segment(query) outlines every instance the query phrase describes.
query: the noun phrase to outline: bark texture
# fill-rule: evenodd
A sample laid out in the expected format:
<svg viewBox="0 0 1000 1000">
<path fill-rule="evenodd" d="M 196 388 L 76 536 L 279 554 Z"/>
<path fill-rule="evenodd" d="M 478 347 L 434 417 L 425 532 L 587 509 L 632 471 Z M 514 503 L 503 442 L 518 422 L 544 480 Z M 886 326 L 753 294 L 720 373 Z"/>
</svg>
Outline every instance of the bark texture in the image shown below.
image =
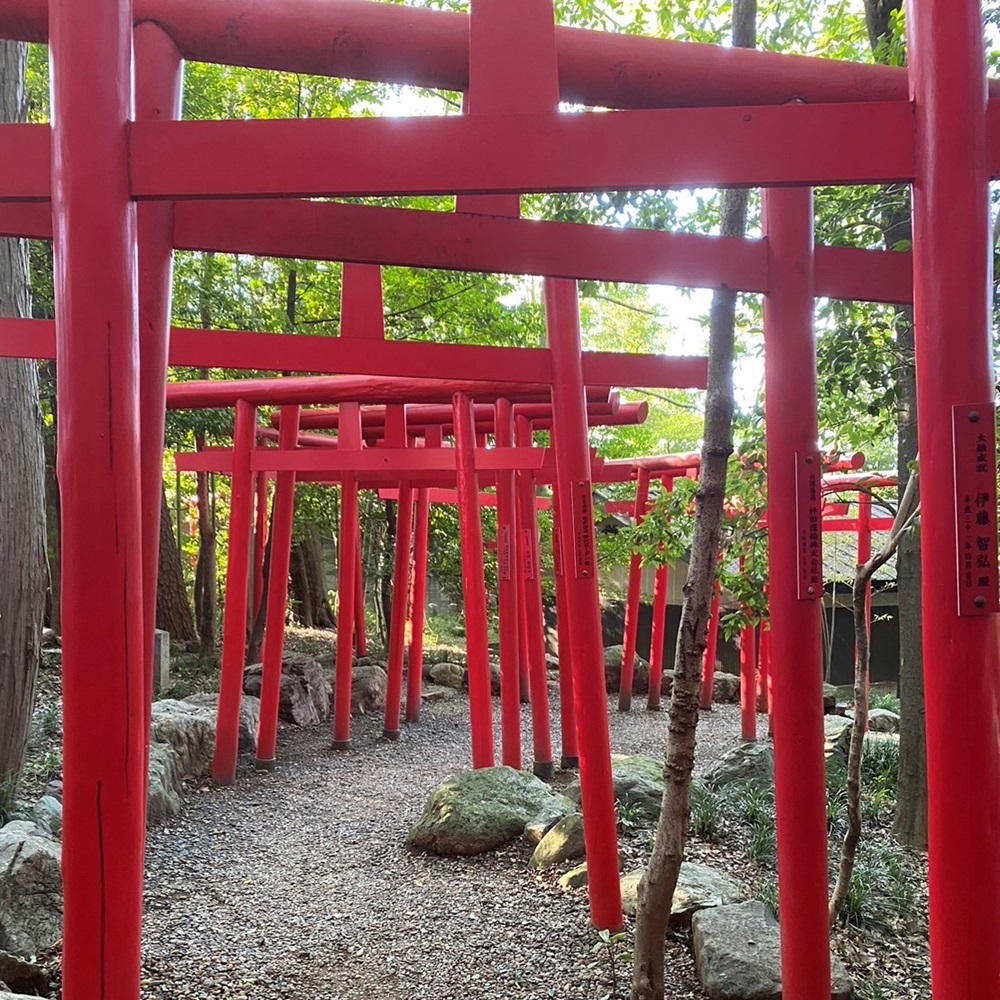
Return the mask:
<svg viewBox="0 0 1000 1000">
<path fill-rule="evenodd" d="M 0 642 L 0 783 L 15 781 L 21 767 L 34 704 L 42 622 L 45 610 L 47 582 L 44 461 L 36 363 L 19 359 L 0 359 L 0 403 L 9 432 L 0 435 Z M 26 318 L 30 316 L 27 245 L 24 241 L 0 239 L 0 315 Z M 26 113 L 24 82 L 27 48 L 23 44 L 0 40 L 0 122 L 23 121 Z"/>
<path fill-rule="evenodd" d="M 334 628 L 334 617 L 327 590 L 325 564 L 319 530 L 313 523 L 305 524 L 300 538 L 293 542 L 291 557 L 291 571 L 290 580 L 292 592 L 303 625 L 308 628 Z"/>
<path fill-rule="evenodd" d="M 664 774 L 666 785 L 652 853 L 638 892 L 631 1000 L 664 1000 L 664 939 L 673 896 L 685 848 L 690 807 L 690 787 L 693 768 L 703 660 L 717 565 L 729 458 L 732 452 L 733 370 L 736 292 L 721 288 L 713 296 L 710 320 L 709 365 L 704 437 L 695 527 L 676 651 Z M 721 235 L 739 237 L 746 235 L 747 193 L 744 189 L 723 191 Z M 735 0 L 733 44 L 751 49 L 756 44 L 757 0 Z"/>
<path fill-rule="evenodd" d="M 180 557 L 175 540 L 175 534 L 164 489 L 161 493 L 161 521 L 156 616 L 156 627 L 170 633 L 171 639 L 178 642 L 191 642 L 197 638 L 190 605 L 188 599 Z"/>
</svg>

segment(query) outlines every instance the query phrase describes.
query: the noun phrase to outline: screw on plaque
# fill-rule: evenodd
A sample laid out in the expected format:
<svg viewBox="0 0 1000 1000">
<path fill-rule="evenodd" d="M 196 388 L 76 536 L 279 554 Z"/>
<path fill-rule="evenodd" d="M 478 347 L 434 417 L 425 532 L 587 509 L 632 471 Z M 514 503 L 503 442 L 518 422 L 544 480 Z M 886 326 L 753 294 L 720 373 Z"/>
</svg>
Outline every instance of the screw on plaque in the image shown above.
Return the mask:
<svg viewBox="0 0 1000 1000">
<path fill-rule="evenodd" d="M 805 463 L 808 464 L 812 464 L 814 460 L 813 456 L 809 455 L 808 454 L 805 458 Z"/>
<path fill-rule="evenodd" d="M 811 596 L 815 594 L 815 587 L 811 586 L 810 585 L 807 589 L 807 594 Z"/>
<path fill-rule="evenodd" d="M 968 420 L 972 423 L 976 423 L 980 420 L 980 415 L 978 411 L 973 410 L 969 412 L 968 416 Z"/>
<path fill-rule="evenodd" d="M 985 606 L 986 602 L 985 597 L 981 595 L 977 595 L 974 599 L 974 604 L 977 608 L 981 608 Z"/>
</svg>

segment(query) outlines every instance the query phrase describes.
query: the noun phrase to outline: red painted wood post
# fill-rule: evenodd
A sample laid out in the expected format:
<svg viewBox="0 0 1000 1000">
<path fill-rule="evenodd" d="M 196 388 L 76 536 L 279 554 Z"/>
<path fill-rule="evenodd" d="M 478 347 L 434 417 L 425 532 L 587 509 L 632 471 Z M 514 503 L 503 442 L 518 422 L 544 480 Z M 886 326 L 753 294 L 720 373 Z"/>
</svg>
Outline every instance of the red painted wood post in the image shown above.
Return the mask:
<svg viewBox="0 0 1000 1000">
<path fill-rule="evenodd" d="M 344 473 L 341 486 L 340 529 L 338 571 L 338 620 L 335 674 L 333 748 L 344 751 L 351 749 L 351 692 L 353 680 L 355 587 L 359 524 L 359 505 L 357 476 L 352 473 Z M 338 449 L 359 451 L 362 445 L 360 406 L 355 402 L 340 404 L 340 421 L 338 429 Z"/>
<path fill-rule="evenodd" d="M 255 620 L 263 600 L 264 588 L 264 564 L 267 539 L 268 503 L 268 477 L 266 472 L 260 471 L 255 474 L 255 519 L 253 541 L 253 579 L 252 590 L 253 598 L 251 619 Z"/>
<path fill-rule="evenodd" d="M 760 634 L 759 639 L 756 702 L 757 712 L 770 715 L 770 624 L 769 620 L 763 620 L 759 627 Z M 768 731 L 770 735 L 770 720 Z"/>
<path fill-rule="evenodd" d="M 64 890 L 63 995 L 70 1000 L 139 996 L 139 981 L 145 811 L 145 702 L 139 434 L 140 423 L 136 273 L 136 215 L 130 200 L 126 124 L 132 108 L 132 22 L 130 4 L 93 0 L 53 0 L 49 8 L 53 83 L 52 185 L 59 411 L 58 471 L 62 514 L 62 617 L 64 717 L 64 816 L 62 862 Z"/>
<path fill-rule="evenodd" d="M 159 553 L 167 365 L 171 312 L 173 223 L 173 204 L 168 202 L 148 202 L 137 207 L 139 305 L 141 506 L 143 566 L 143 632 L 144 636 L 146 723 L 148 729 L 153 691 L 153 657 Z M 136 119 L 169 120 L 180 116 L 183 61 L 171 37 L 153 22 L 143 22 L 134 31 Z"/>
<path fill-rule="evenodd" d="M 517 520 L 515 474 L 512 470 L 498 470 L 496 485 L 498 538 L 497 555 L 500 646 L 502 763 L 519 770 L 522 765 L 520 695 L 520 622 L 517 571 Z M 501 398 L 496 405 L 495 437 L 497 448 L 513 447 L 513 419 L 511 401 Z"/>
<path fill-rule="evenodd" d="M 250 457 L 256 438 L 256 408 L 251 404 L 241 400 L 236 403 L 233 443 L 233 462 L 225 604 L 223 620 L 223 642 L 216 742 L 212 768 L 212 779 L 219 784 L 231 784 L 235 779 L 238 755 L 240 709 L 242 700 L 247 638 L 247 615 L 249 599 L 250 544 L 253 515 L 253 473 L 250 467 Z"/>
<path fill-rule="evenodd" d="M 654 587 L 652 613 L 649 682 L 647 698 L 647 711 L 659 711 L 661 707 L 661 687 L 662 683 L 666 632 L 669 579 L 669 567 L 665 564 L 656 568 L 654 579 Z"/>
<path fill-rule="evenodd" d="M 271 551 L 268 581 L 268 597 L 263 652 L 261 699 L 257 742 L 256 767 L 269 770 L 274 768 L 280 694 L 295 501 L 296 472 L 277 472 L 273 501 Z M 287 451 L 296 447 L 298 435 L 299 406 L 282 407 L 279 446 Z M 262 472 L 257 475 L 266 482 L 266 475 Z"/>
<path fill-rule="evenodd" d="M 583 385 L 579 313 L 576 282 L 566 280 L 545 281 L 546 314 L 553 369 L 552 395 L 557 448 L 557 477 L 564 495 L 562 532 L 567 551 L 573 553 L 566 566 L 569 619 L 574 638 L 574 690 L 578 731 L 583 815 L 590 880 L 590 908 L 592 921 L 600 929 L 618 929 L 622 922 L 614 791 L 612 780 L 592 492 L 588 430 Z"/>
<path fill-rule="evenodd" d="M 563 492 L 557 481 L 553 486 L 552 522 L 552 533 L 556 596 L 556 608 L 559 655 L 560 711 L 562 750 L 560 767 L 564 770 L 579 768 L 578 740 L 573 681 L 573 643 L 569 617 L 567 583 L 566 575 L 569 555 L 564 544 L 561 523 L 568 514 L 562 510 Z"/>
<path fill-rule="evenodd" d="M 525 628 L 527 648 L 531 702 L 533 749 L 533 774 L 543 778 L 550 777 L 554 771 L 552 748 L 547 669 L 545 653 L 544 619 L 535 482 L 532 473 L 521 471 L 516 477 L 519 508 L 520 540 L 520 582 L 524 588 Z M 532 443 L 532 434 L 529 422 L 523 417 L 515 417 L 516 445 L 529 448 Z"/>
<path fill-rule="evenodd" d="M 478 480 L 475 468 L 475 436 L 472 398 L 463 392 L 454 396 L 455 438 L 457 457 L 457 480 L 462 546 L 463 587 L 472 742 L 472 764 L 474 768 L 491 767 L 495 763 L 490 669 L 486 609 L 483 546 Z"/>
<path fill-rule="evenodd" d="M 365 613 L 365 597 L 360 523 L 359 522 L 358 541 L 355 558 L 356 562 L 355 595 L 355 640 L 357 655 L 361 657 L 368 655 Z"/>
<path fill-rule="evenodd" d="M 741 714 L 741 734 L 743 741 L 756 741 L 756 705 L 755 701 L 756 671 L 756 629 L 752 625 L 742 628 L 740 635 L 740 665 L 741 681 L 740 692 Z"/>
<path fill-rule="evenodd" d="M 858 495 L 858 540 L 857 561 L 859 565 L 864 565 L 872 556 L 872 495 L 861 490 Z M 866 585 L 865 598 L 866 631 L 870 641 L 871 631 L 871 615 L 872 585 L 870 579 Z M 866 689 L 870 692 L 870 670 L 866 677 Z M 866 714 L 865 725 L 865 730 L 868 730 L 868 719 Z"/>
<path fill-rule="evenodd" d="M 630 557 L 629 580 L 625 613 L 625 622 L 622 666 L 620 675 L 618 708 L 620 712 L 629 712 L 631 707 L 637 632 L 641 603 L 642 575 L 642 556 L 636 552 Z M 637 472 L 637 488 L 635 506 L 633 517 L 637 525 L 644 519 L 648 501 L 649 487 L 649 471 L 641 468 Z"/>
<path fill-rule="evenodd" d="M 718 643 L 719 623 L 721 608 L 720 584 L 716 580 L 713 596 L 707 634 L 707 641 L 703 661 L 703 667 L 700 697 L 700 708 L 704 710 L 711 710 L 714 698 L 714 682 Z"/>
<path fill-rule="evenodd" d="M 410 640 L 407 673 L 406 722 L 416 723 L 419 719 L 422 695 L 423 667 L 423 647 L 426 606 L 426 594 L 429 530 L 429 490 L 425 487 L 416 490 L 416 506 L 414 552 L 413 587 L 410 614 Z"/>
<path fill-rule="evenodd" d="M 413 489 L 410 483 L 404 482 L 400 487 L 397 505 L 397 520 L 389 645 L 388 675 L 383 737 L 393 740 L 399 740 L 401 708 L 409 590 L 413 512 Z"/>
<path fill-rule="evenodd" d="M 1000 710 L 1000 619 L 995 613 L 977 614 L 974 605 L 958 614 L 958 521 L 956 477 L 965 482 L 976 473 L 973 453 L 954 454 L 953 429 L 956 405 L 971 405 L 985 426 L 993 423 L 991 231 L 987 158 L 986 97 L 982 11 L 977 0 L 909 4 L 907 21 L 911 89 L 915 108 L 916 180 L 913 191 L 914 249 L 914 310 L 921 481 L 921 542 L 928 788 L 931 979 L 934 997 L 980 1000 L 996 996 L 1000 973 L 1000 950 L 982 945 L 1000 936 L 1000 870 L 996 858 L 996 832 L 1000 827 L 1000 760 L 996 723 Z M 983 611 L 996 607 L 996 539 L 995 450 L 988 445 L 985 457 L 983 510 L 987 511 L 988 564 Z"/>
<path fill-rule="evenodd" d="M 772 713 L 774 736 L 778 863 L 782 925 L 782 975 L 785 1000 L 815 1000 L 830 993 L 830 950 L 827 911 L 828 876 L 822 685 L 821 620 L 816 602 L 822 598 L 822 558 L 817 578 L 805 576 L 821 543 L 818 438 L 815 363 L 812 195 L 810 189 L 769 189 L 764 192 L 765 231 L 769 247 L 771 287 L 764 304 L 770 574 Z M 800 550 L 799 520 L 808 525 L 812 515 L 818 519 L 807 550 Z"/>
</svg>

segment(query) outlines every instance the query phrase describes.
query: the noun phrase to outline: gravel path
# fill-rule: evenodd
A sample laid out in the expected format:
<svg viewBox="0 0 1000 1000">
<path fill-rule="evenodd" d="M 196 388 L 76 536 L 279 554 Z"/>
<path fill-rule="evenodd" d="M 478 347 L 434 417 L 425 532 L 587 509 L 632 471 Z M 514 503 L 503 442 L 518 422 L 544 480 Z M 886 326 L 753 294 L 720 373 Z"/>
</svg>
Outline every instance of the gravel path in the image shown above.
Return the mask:
<svg viewBox="0 0 1000 1000">
<path fill-rule="evenodd" d="M 371 715 L 354 721 L 355 750 L 345 755 L 331 752 L 327 730 L 282 729 L 278 768 L 271 774 L 255 772 L 245 759 L 235 786 L 190 793 L 181 818 L 150 833 L 148 846 L 143 997 L 149 1000 L 284 1000 L 430 1000 L 434 998 L 599 998 L 609 993 L 605 972 L 591 952 L 593 941 L 583 894 L 565 894 L 527 872 L 529 849 L 521 844 L 475 859 L 441 859 L 412 854 L 402 846 L 408 829 L 434 786 L 470 762 L 467 702 L 458 699 L 424 707 L 420 725 L 409 727 L 396 745 L 381 740 L 382 719 Z M 627 717 L 611 711 L 613 751 L 662 755 L 667 716 L 636 709 Z M 699 724 L 699 769 L 739 741 L 739 706 L 719 706 Z M 669 996 L 701 998 L 684 941 L 668 946 Z"/>
</svg>

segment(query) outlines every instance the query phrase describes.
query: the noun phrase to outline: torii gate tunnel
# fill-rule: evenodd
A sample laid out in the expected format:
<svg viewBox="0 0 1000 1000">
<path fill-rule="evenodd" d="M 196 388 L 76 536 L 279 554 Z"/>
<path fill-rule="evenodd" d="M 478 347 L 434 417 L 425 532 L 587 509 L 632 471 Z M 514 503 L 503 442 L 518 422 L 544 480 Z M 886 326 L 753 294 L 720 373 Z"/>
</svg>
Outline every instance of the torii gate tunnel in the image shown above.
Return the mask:
<svg viewBox="0 0 1000 1000">
<path fill-rule="evenodd" d="M 817 563 L 820 531 L 813 308 L 817 295 L 914 304 L 922 483 L 922 555 L 930 832 L 931 959 L 934 997 L 994 1000 L 1000 980 L 1000 932 L 1000 785 L 994 413 L 990 341 L 989 181 L 1000 174 L 1000 133 L 985 73 L 979 0 L 925 0 L 908 4 L 909 71 L 554 27 L 549 0 L 471 0 L 472 16 L 355 0 L 4 0 L 0 36 L 51 44 L 53 124 L 0 126 L 0 234 L 55 239 L 56 323 L 13 319 L 0 323 L 3 355 L 58 358 L 65 701 L 64 994 L 65 1000 L 137 1000 L 139 983 L 148 674 L 167 363 L 268 370 L 540 383 L 551 387 L 559 480 L 571 493 L 560 519 L 575 558 L 566 575 L 575 650 L 575 708 L 598 749 L 580 759 L 585 811 L 603 814 L 609 769 L 583 385 L 684 385 L 705 372 L 702 362 L 581 353 L 576 278 L 731 288 L 764 294 L 771 563 L 773 704 L 784 996 L 812 1000 L 830 994 Z M 168 329 L 172 248 L 543 275 L 549 323 L 549 346 L 532 350 L 389 342 L 357 323 L 336 339 Z M 177 121 L 183 59 L 380 80 L 465 91 L 467 115 L 403 120 Z M 519 220 L 518 194 L 688 187 L 763 186 L 765 239 L 735 240 Z M 814 247 L 811 188 L 888 182 L 913 184 L 913 255 Z M 437 214 L 309 198 L 457 194 L 457 212 Z M 604 905 L 591 915 L 602 928 L 617 925 L 615 857 L 589 857 Z M 599 114 L 558 112 L 559 100 L 617 110 Z"/>
</svg>

